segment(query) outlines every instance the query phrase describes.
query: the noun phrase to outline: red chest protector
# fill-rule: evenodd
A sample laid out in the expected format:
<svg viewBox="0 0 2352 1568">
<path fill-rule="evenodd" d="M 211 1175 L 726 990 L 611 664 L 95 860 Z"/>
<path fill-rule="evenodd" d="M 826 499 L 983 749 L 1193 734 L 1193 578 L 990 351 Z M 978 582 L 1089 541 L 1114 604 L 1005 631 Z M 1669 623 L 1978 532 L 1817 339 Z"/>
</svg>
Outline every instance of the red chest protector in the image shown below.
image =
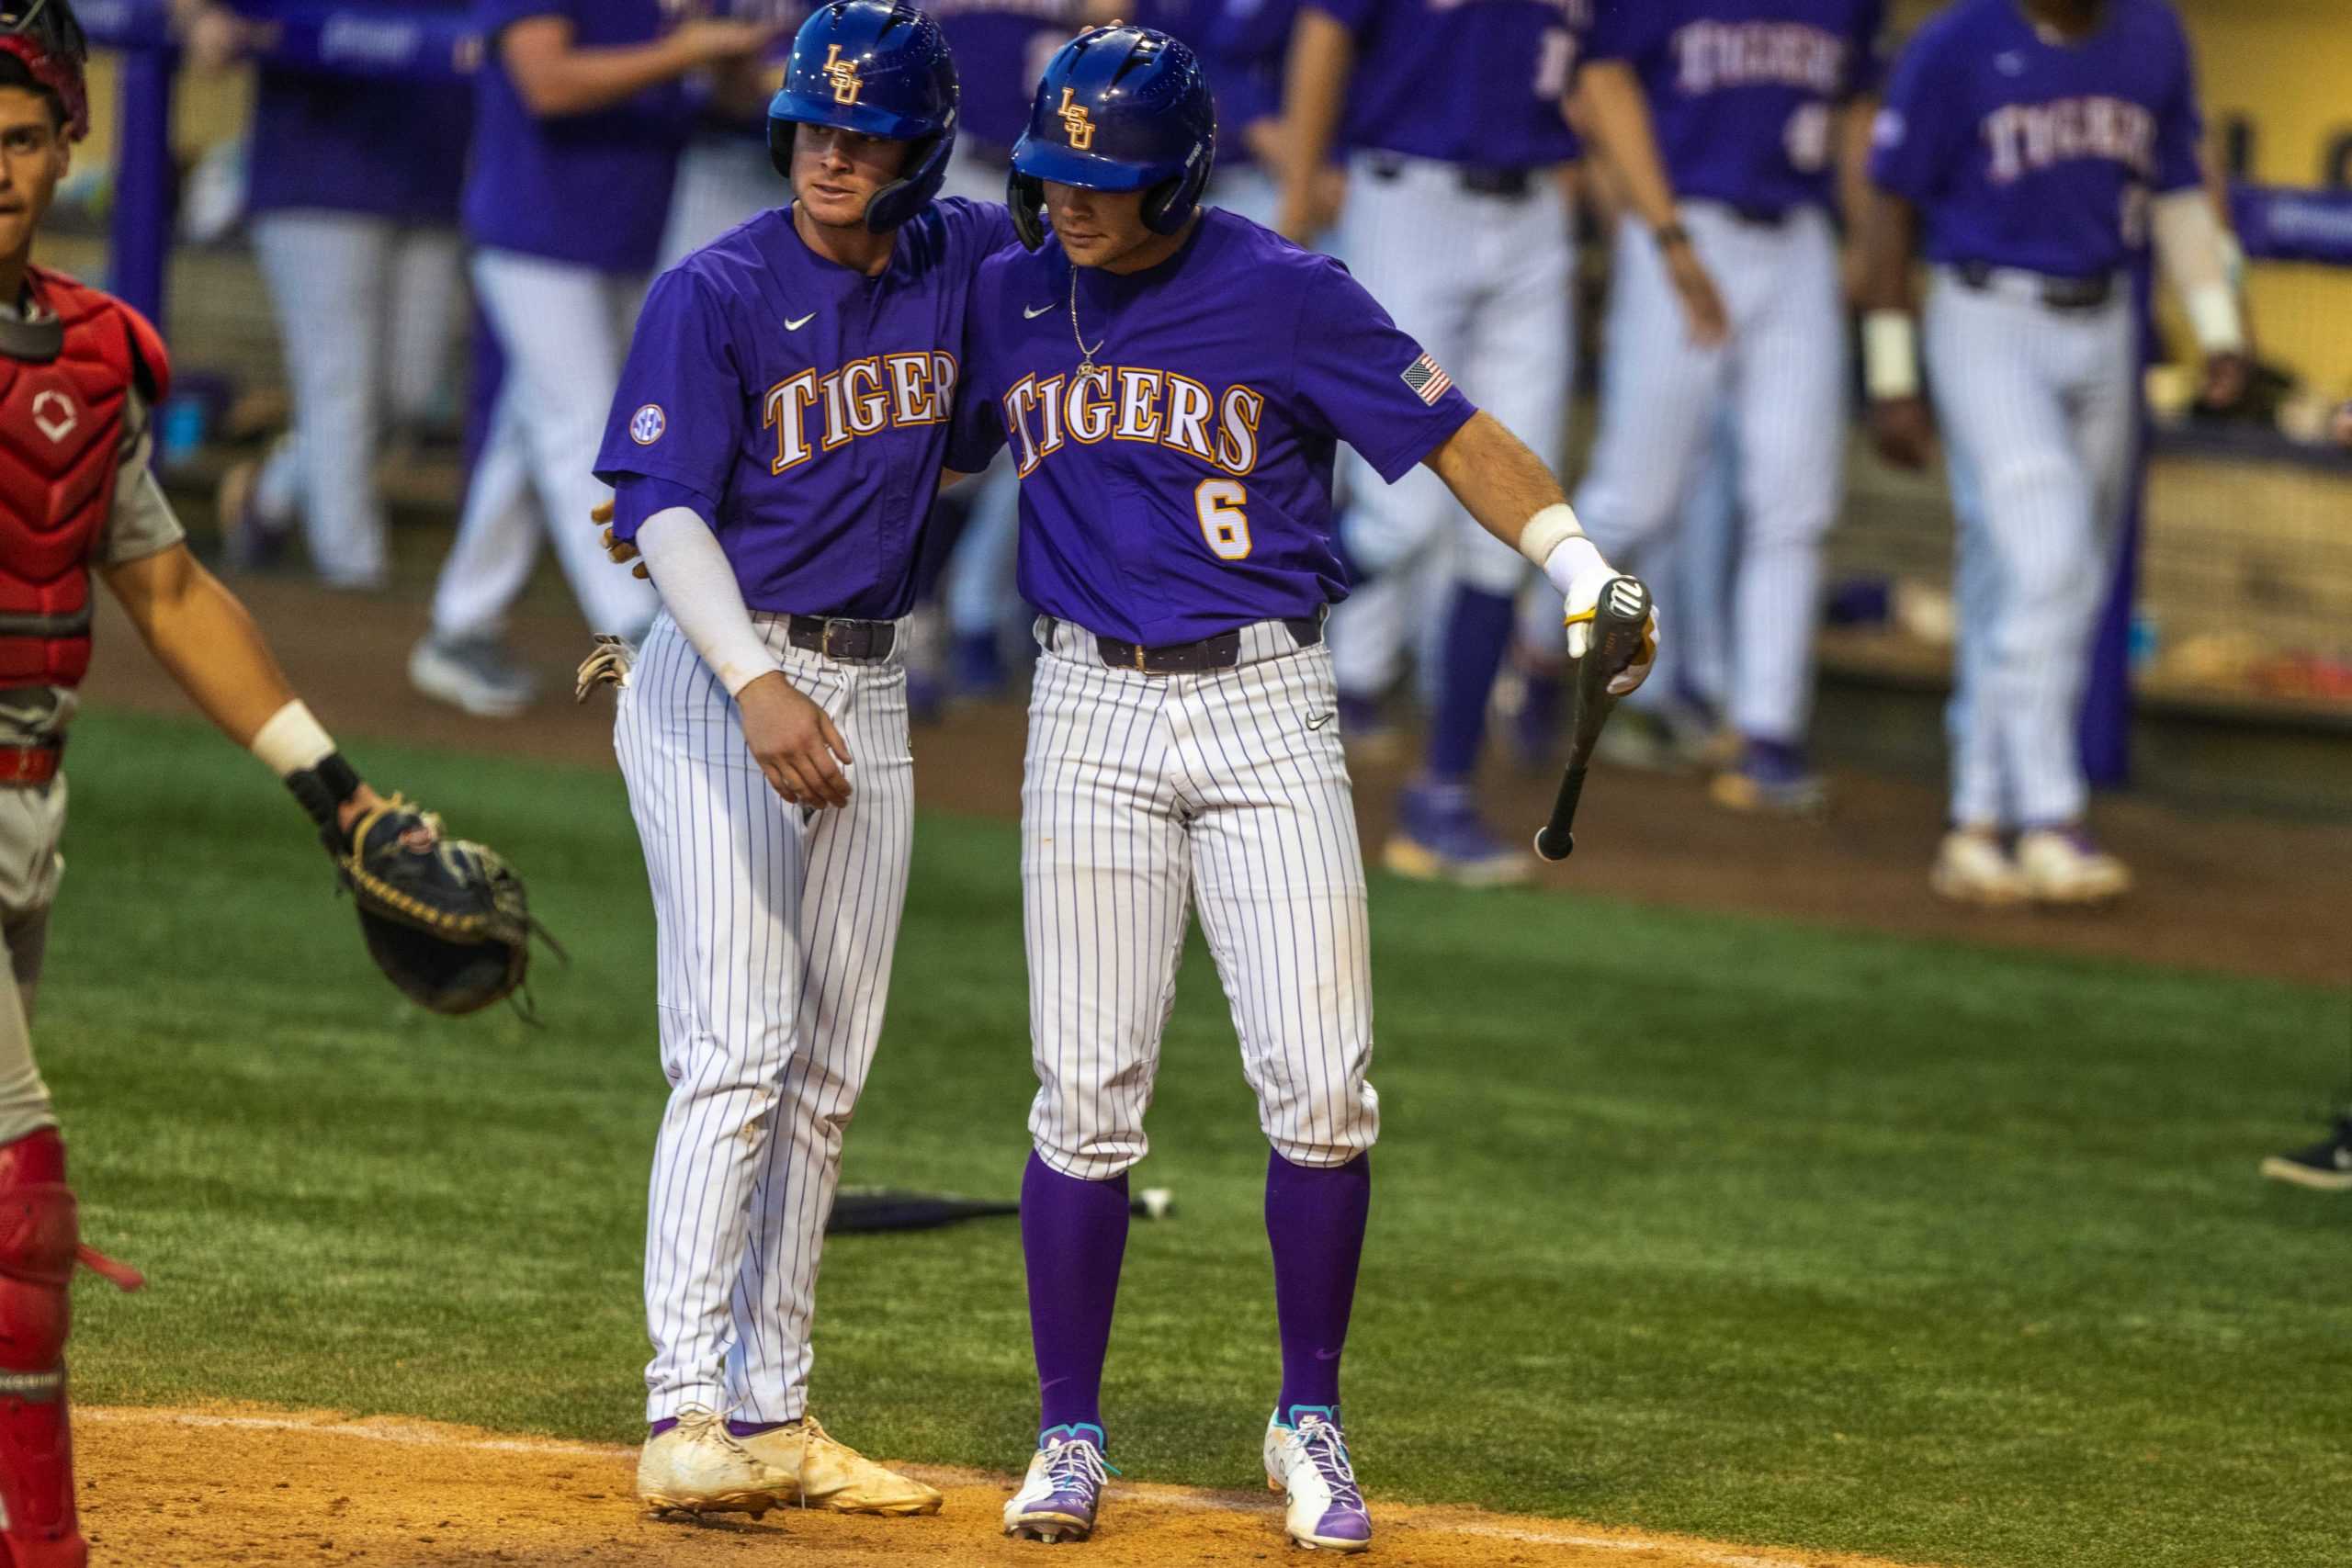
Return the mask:
<svg viewBox="0 0 2352 1568">
<path fill-rule="evenodd" d="M 169 370 L 160 337 L 142 316 L 120 301 L 53 271 L 35 267 L 28 279 L 35 297 L 55 321 L 0 322 L 0 685 L 77 685 L 89 665 L 91 617 L 89 557 L 113 505 L 128 397 L 134 387 L 152 408 L 163 396 Z"/>
</svg>

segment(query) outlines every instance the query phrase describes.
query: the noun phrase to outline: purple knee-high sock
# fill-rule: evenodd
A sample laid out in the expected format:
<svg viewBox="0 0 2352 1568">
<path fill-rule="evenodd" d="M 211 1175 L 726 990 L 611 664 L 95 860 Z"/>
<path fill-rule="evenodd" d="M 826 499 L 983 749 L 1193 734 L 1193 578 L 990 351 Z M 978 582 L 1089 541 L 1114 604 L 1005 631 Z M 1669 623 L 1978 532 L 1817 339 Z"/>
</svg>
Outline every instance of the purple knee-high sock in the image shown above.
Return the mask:
<svg viewBox="0 0 2352 1568">
<path fill-rule="evenodd" d="M 1516 608 L 1512 598 L 1464 586 L 1456 588 L 1445 640 L 1444 663 L 1436 712 L 1429 739 L 1426 769 L 1429 778 L 1441 781 L 1466 779 L 1476 769 L 1493 687 L 1513 632 Z"/>
<path fill-rule="evenodd" d="M 1128 1181 L 1125 1174 L 1105 1182 L 1079 1179 L 1052 1170 L 1033 1151 L 1024 1172 L 1020 1211 L 1035 1352 L 1041 1395 L 1040 1431 L 1065 1425 L 1090 1424 L 1101 1428 L 1100 1389 L 1129 1222 Z"/>
<path fill-rule="evenodd" d="M 1338 1411 L 1340 1357 L 1347 1333 L 1367 1222 L 1371 1180 L 1368 1153 L 1336 1168 L 1311 1168 L 1291 1163 L 1276 1153 L 1270 1155 L 1265 1194 L 1265 1219 L 1272 1253 L 1283 1379 L 1278 1408 L 1286 1423 L 1298 1405 Z"/>
</svg>

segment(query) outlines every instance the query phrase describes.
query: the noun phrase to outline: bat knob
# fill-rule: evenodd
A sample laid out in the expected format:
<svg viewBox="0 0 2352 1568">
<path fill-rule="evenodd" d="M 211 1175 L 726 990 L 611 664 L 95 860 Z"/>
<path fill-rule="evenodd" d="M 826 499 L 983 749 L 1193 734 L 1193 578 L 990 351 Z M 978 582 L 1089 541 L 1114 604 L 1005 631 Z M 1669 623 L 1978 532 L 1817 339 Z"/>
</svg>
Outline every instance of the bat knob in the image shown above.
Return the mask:
<svg viewBox="0 0 2352 1568">
<path fill-rule="evenodd" d="M 1145 1216 L 1151 1220 L 1166 1219 L 1173 1210 L 1174 1201 L 1171 1190 L 1165 1188 L 1146 1188 L 1137 1196 Z"/>
<path fill-rule="evenodd" d="M 1555 836 L 1548 826 L 1534 835 L 1534 850 L 1538 856 L 1546 862 L 1555 863 L 1566 860 L 1574 851 L 1573 832 L 1563 832 Z"/>
</svg>

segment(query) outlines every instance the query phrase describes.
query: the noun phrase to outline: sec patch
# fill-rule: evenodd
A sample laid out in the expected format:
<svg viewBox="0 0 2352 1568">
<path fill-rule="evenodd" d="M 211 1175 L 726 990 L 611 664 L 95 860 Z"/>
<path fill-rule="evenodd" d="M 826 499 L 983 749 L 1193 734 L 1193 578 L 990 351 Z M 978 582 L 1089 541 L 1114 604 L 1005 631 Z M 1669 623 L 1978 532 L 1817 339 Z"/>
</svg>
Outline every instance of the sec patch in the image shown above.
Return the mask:
<svg viewBox="0 0 2352 1568">
<path fill-rule="evenodd" d="M 632 441 L 640 446 L 650 446 L 660 440 L 666 429 L 666 420 L 662 409 L 657 404 L 649 402 L 637 410 L 629 422 L 628 429 Z"/>
</svg>

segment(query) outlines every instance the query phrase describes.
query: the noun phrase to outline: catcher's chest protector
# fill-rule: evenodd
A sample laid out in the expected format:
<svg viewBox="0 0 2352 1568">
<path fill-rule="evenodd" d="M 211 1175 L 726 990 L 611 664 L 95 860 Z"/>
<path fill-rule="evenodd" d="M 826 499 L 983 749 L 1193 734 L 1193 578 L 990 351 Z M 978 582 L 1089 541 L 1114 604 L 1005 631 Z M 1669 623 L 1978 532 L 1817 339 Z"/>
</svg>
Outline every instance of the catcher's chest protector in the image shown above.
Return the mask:
<svg viewBox="0 0 2352 1568">
<path fill-rule="evenodd" d="M 135 382 L 151 397 L 160 397 L 165 359 L 152 327 L 122 303 L 61 275 L 36 268 L 32 281 L 43 306 L 56 316 L 59 331 L 29 357 L 13 352 L 42 335 L 37 330 L 13 329 L 0 343 L 12 352 L 0 354 L 0 685 L 77 684 L 90 660 L 90 551 L 113 503 L 127 397 Z"/>
</svg>

